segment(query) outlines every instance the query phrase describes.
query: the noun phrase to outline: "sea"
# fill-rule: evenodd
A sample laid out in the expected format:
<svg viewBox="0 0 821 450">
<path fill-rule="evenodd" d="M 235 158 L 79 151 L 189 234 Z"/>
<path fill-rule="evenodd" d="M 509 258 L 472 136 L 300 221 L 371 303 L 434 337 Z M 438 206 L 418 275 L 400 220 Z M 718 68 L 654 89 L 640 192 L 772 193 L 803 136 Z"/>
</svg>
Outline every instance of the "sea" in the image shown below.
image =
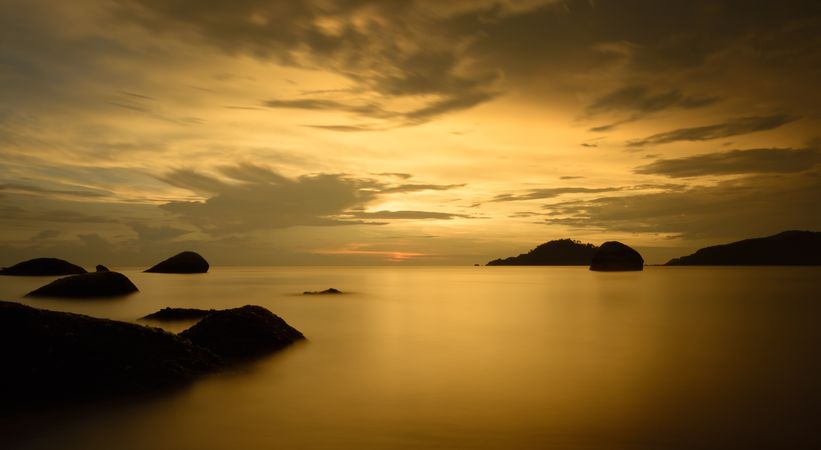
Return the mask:
<svg viewBox="0 0 821 450">
<path fill-rule="evenodd" d="M 228 308 L 251 304 L 264 306 L 304 333 L 307 340 L 278 353 L 202 378 L 186 388 L 143 399 L 77 406 L 71 410 L 32 411 L 0 417 L 0 449 L 76 450 L 341 449 L 599 449 L 821 449 L 821 267 L 648 267 L 642 272 L 592 272 L 583 267 L 385 267 L 212 267 L 208 274 L 186 275 L 148 274 L 133 268 L 120 268 L 141 290 L 127 297 L 102 300 L 27 299 L 24 294 L 50 281 L 52 277 L 0 277 L 0 298 L 42 308 L 134 322 L 180 332 L 192 323 L 161 324 L 137 320 L 163 307 Z M 302 292 L 332 288 L 345 292 L 336 296 L 305 296 Z"/>
</svg>

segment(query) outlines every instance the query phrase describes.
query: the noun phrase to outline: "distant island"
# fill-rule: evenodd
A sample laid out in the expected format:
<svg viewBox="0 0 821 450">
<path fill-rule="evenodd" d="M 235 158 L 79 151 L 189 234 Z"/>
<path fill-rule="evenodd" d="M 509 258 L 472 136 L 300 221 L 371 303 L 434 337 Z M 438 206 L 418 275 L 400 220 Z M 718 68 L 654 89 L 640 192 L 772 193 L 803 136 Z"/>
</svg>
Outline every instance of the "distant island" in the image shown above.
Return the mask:
<svg viewBox="0 0 821 450">
<path fill-rule="evenodd" d="M 598 249 L 595 245 L 570 239 L 561 239 L 547 242 L 538 246 L 526 254 L 521 254 L 517 256 L 494 260 L 487 263 L 486 266 L 521 265 L 581 265 L 585 266 L 590 265 Z"/>
<path fill-rule="evenodd" d="M 774 235 L 761 238 L 748 239 L 732 243 L 707 247 L 701 249 L 690 255 L 672 259 L 664 265 L 669 266 L 700 265 L 821 265 L 821 232 L 805 231 L 787 231 Z"/>
</svg>

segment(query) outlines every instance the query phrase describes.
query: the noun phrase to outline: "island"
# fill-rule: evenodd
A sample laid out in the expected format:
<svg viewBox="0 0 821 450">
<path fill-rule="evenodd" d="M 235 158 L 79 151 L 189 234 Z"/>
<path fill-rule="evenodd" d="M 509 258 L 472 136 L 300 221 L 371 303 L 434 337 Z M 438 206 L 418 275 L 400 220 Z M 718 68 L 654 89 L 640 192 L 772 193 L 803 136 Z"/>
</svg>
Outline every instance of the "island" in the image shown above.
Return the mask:
<svg viewBox="0 0 821 450">
<path fill-rule="evenodd" d="M 771 236 L 743 240 L 731 243 L 701 248 L 692 254 L 670 260 L 664 266 L 709 265 L 734 265 L 747 266 L 770 265 L 821 265 L 821 232 L 792 230 L 782 232 Z"/>
<path fill-rule="evenodd" d="M 598 248 L 592 244 L 569 239 L 561 239 L 547 242 L 540 245 L 525 254 L 521 254 L 517 256 L 494 260 L 487 263 L 486 266 L 499 266 L 510 265 L 514 266 L 527 265 L 579 265 L 586 266 L 590 264 Z"/>
<path fill-rule="evenodd" d="M 0 269 L 0 275 L 25 276 L 49 276 L 62 275 L 83 274 L 87 272 L 84 268 L 58 258 L 37 258 L 24 261 L 7 268 Z"/>
</svg>

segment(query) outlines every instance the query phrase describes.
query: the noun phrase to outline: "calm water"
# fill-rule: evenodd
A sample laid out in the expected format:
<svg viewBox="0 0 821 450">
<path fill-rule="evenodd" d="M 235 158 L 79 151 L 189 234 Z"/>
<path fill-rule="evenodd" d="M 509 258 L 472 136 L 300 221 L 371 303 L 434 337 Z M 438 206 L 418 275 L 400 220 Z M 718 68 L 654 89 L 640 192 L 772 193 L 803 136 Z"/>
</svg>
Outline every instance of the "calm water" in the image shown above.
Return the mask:
<svg viewBox="0 0 821 450">
<path fill-rule="evenodd" d="M 189 388 L 156 399 L 78 412 L 0 419 L 0 448 L 7 449 L 525 449 L 796 449 L 821 447 L 821 268 L 648 268 L 642 273 L 595 273 L 579 267 L 283 268 L 214 268 L 206 275 L 162 275 L 123 270 L 142 291 L 124 299 L 100 301 L 21 299 L 22 295 L 51 279 L 0 277 L 0 299 L 129 321 L 165 306 L 218 308 L 262 304 L 303 332 L 310 341 L 249 365 L 203 379 Z M 299 296 L 299 292 L 332 287 L 351 293 L 339 297 Z"/>
</svg>

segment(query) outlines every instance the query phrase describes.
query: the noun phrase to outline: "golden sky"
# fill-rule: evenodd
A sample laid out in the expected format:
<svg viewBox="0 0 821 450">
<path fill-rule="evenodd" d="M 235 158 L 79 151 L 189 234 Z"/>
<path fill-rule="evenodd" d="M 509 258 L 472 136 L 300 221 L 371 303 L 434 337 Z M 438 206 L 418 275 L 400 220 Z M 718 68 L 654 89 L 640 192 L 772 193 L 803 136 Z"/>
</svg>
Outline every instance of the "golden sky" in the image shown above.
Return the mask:
<svg viewBox="0 0 821 450">
<path fill-rule="evenodd" d="M 521 253 L 547 240 L 569 237 L 596 244 L 618 239 L 639 249 L 649 263 L 660 263 L 703 246 L 794 229 L 821 229 L 821 140 L 821 3 L 814 1 L 601 0 L 391 1 L 357 0 L 264 1 L 260 0 L 2 0 L 0 12 L 0 265 L 38 256 L 58 256 L 86 264 L 143 265 L 183 249 L 198 250 L 214 264 L 472 264 Z"/>
</svg>

